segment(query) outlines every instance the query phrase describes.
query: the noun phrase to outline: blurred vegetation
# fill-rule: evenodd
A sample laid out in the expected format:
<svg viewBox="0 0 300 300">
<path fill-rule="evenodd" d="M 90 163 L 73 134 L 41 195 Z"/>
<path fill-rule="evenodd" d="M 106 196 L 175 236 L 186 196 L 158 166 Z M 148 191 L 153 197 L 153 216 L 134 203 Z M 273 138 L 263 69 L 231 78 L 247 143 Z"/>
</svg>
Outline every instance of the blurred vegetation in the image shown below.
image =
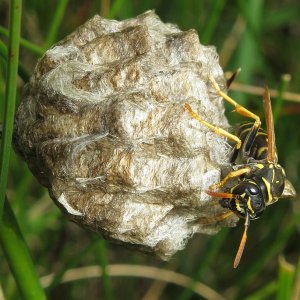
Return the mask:
<svg viewBox="0 0 300 300">
<path fill-rule="evenodd" d="M 300 299 L 300 210 L 299 197 L 293 200 L 282 200 L 267 209 L 262 218 L 252 223 L 249 232 L 248 243 L 239 268 L 232 270 L 232 263 L 243 230 L 242 221 L 237 228 L 223 230 L 215 236 L 195 235 L 184 250 L 180 252 L 169 262 L 163 262 L 100 239 L 64 219 L 57 207 L 53 204 L 45 189 L 39 185 L 29 172 L 27 166 L 10 150 L 10 166 L 6 194 L 31 254 L 27 256 L 21 234 L 12 237 L 13 232 L 0 229 L 2 244 L 5 236 L 12 247 L 0 251 L 0 300 L 3 293 L 6 299 L 18 299 L 27 297 L 21 292 L 23 279 L 17 276 L 19 267 L 28 270 L 26 262 L 31 256 L 35 268 L 28 271 L 28 277 L 33 278 L 37 293 L 30 299 L 39 299 L 43 297 L 34 279 L 34 272 L 40 276 L 47 295 L 51 299 L 227 299 Z M 298 0 L 266 0 L 232 1 L 184 0 L 164 1 L 160 0 L 70 1 L 46 1 L 28 0 L 23 3 L 22 14 L 20 60 L 17 87 L 17 103 L 20 99 L 22 87 L 32 72 L 37 60 L 48 47 L 68 34 L 96 13 L 109 18 L 123 19 L 135 16 L 149 9 L 154 9 L 163 21 L 178 24 L 181 29 L 195 28 L 198 32 L 202 43 L 215 45 L 220 55 L 220 61 L 224 70 L 231 71 L 241 66 L 242 70 L 231 94 L 242 103 L 262 116 L 261 97 L 257 88 L 267 83 L 270 88 L 278 92 L 273 99 L 277 144 L 280 161 L 285 167 L 288 177 L 300 193 L 300 86 L 300 4 Z M 0 111 L 3 122 L 5 91 L 7 77 L 7 61 L 9 12 L 10 1 L 1 0 L 0 5 Z M 5 205 L 5 225 L 14 227 L 14 217 Z M 242 119 L 227 111 L 228 118 L 232 124 Z M 18 252 L 21 258 L 15 268 L 8 257 L 18 257 Z M 99 277 L 101 269 L 103 276 Z"/>
</svg>

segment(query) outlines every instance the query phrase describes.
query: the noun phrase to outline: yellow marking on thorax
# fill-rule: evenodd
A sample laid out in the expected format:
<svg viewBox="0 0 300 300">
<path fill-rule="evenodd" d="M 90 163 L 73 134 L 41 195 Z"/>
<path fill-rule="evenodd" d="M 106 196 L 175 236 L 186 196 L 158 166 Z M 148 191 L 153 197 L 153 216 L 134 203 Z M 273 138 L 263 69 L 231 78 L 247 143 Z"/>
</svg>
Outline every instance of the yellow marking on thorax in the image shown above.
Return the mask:
<svg viewBox="0 0 300 300">
<path fill-rule="evenodd" d="M 273 183 L 274 182 L 275 176 L 274 166 L 275 165 L 271 164 L 270 163 L 269 168 L 272 169 L 272 178 L 271 182 Z"/>
<path fill-rule="evenodd" d="M 267 190 L 268 196 L 267 202 L 270 203 L 268 202 L 272 202 L 273 196 L 272 198 L 270 183 L 265 179 L 267 178 L 262 177 L 262 179 L 265 184 Z"/>
<path fill-rule="evenodd" d="M 265 147 L 260 147 L 258 150 L 258 151 L 257 155 L 260 156 L 260 155 L 269 148 Z"/>
</svg>

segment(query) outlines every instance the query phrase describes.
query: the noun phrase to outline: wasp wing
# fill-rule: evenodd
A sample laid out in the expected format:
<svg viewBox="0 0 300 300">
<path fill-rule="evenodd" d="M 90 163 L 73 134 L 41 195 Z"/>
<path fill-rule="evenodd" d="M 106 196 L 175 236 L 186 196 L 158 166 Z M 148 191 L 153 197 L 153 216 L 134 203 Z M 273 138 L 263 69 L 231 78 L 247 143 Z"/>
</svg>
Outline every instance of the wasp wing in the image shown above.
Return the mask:
<svg viewBox="0 0 300 300">
<path fill-rule="evenodd" d="M 274 124 L 273 119 L 273 118 L 270 95 L 269 91 L 267 87 L 265 87 L 264 95 L 263 96 L 263 100 L 264 112 L 265 116 L 267 133 L 268 143 L 268 151 L 267 158 L 268 162 L 273 163 L 277 163 L 277 158 L 275 140 Z"/>
</svg>

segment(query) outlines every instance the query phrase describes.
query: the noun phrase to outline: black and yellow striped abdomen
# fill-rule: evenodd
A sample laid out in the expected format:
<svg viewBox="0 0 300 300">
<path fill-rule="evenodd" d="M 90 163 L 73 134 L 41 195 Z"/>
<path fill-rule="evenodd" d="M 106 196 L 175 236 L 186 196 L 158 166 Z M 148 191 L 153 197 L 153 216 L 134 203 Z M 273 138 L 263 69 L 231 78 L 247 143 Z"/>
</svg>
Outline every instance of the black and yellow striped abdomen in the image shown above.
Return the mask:
<svg viewBox="0 0 300 300">
<path fill-rule="evenodd" d="M 261 128 L 259 128 L 257 132 L 253 138 L 250 136 L 251 140 L 253 141 L 249 152 L 248 157 L 253 158 L 253 159 L 258 161 L 263 160 L 267 158 L 268 145 L 266 132 Z M 242 146 L 240 150 L 235 150 L 231 158 L 230 162 L 234 162 L 239 163 L 241 162 L 237 162 L 239 156 L 238 154 L 243 148 L 244 144 L 249 137 L 249 133 L 253 127 L 253 123 L 249 122 L 244 122 L 246 123 L 241 123 L 238 127 L 236 131 L 236 135 L 240 138 L 242 142 Z"/>
</svg>

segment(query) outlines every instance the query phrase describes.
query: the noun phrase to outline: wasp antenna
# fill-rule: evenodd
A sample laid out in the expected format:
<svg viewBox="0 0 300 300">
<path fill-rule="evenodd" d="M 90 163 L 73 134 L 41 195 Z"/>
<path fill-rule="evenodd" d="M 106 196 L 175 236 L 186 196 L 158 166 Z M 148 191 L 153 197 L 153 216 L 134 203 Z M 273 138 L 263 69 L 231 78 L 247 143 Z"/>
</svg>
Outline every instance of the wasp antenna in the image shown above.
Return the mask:
<svg viewBox="0 0 300 300">
<path fill-rule="evenodd" d="M 247 212 L 246 216 L 244 232 L 238 249 L 234 262 L 234 268 L 237 268 L 239 264 L 241 258 L 246 244 L 247 238 L 247 231 L 250 224 L 249 214 Z"/>
<path fill-rule="evenodd" d="M 213 197 L 218 198 L 225 198 L 230 199 L 234 198 L 234 195 L 230 193 L 219 192 L 215 192 L 210 190 L 204 191 L 207 192 L 205 193 Z"/>
</svg>

